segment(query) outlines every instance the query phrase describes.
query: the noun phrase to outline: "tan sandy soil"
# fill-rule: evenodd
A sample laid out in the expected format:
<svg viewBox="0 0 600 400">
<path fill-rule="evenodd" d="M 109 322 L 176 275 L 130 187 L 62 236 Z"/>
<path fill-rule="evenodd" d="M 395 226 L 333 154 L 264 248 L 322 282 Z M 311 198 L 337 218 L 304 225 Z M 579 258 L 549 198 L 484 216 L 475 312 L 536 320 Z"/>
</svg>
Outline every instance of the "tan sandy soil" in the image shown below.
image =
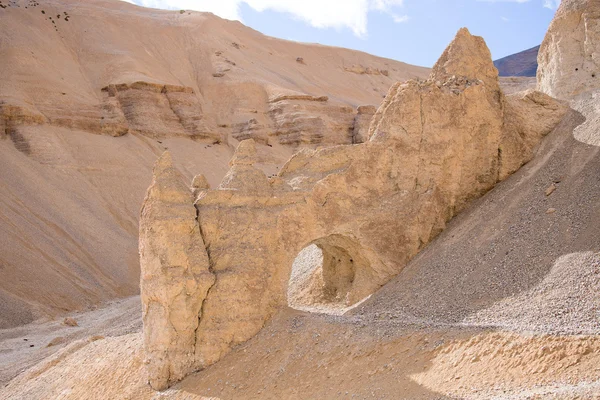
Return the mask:
<svg viewBox="0 0 600 400">
<path fill-rule="evenodd" d="M 101 309 L 72 314 L 68 315 L 78 323 L 76 327 L 64 325 L 64 318 L 59 318 L 53 321 L 33 323 L 14 328 L 0 330 L 0 386 L 4 385 L 11 379 L 46 358 L 76 342 L 84 342 L 93 337 L 114 337 L 140 331 L 141 327 L 140 296 L 136 296 L 121 300 L 115 300 Z"/>
<path fill-rule="evenodd" d="M 507 332 L 495 332 L 452 328 L 443 330 L 413 326 L 393 327 L 385 320 L 369 326 L 351 320 L 323 318 L 297 312 L 286 312 L 275 318 L 259 335 L 212 367 L 188 378 L 174 387 L 160 394 L 153 392 L 145 382 L 140 333 L 113 338 L 75 342 L 18 377 L 0 392 L 1 399 L 27 399 L 50 398 L 73 399 L 202 399 L 213 396 L 222 399 L 347 399 L 433 399 L 456 398 L 482 399 L 501 398 L 505 399 L 528 398 L 538 393 L 556 398 L 573 398 L 593 399 L 600 377 L 600 342 L 598 337 L 579 336 L 520 335 Z"/>
</svg>

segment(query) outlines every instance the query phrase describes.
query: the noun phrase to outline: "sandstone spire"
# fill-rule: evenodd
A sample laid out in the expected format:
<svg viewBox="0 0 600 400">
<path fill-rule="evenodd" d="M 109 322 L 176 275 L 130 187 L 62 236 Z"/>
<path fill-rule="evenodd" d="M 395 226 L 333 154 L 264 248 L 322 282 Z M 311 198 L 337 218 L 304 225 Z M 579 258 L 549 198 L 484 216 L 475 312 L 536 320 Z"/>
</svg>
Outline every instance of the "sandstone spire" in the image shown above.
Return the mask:
<svg viewBox="0 0 600 400">
<path fill-rule="evenodd" d="M 443 82 L 454 76 L 458 76 L 473 79 L 478 79 L 484 82 L 488 90 L 494 92 L 499 91 L 498 72 L 492 61 L 491 54 L 483 38 L 478 36 L 473 36 L 467 28 L 461 28 L 457 33 L 456 37 L 445 50 L 434 66 L 430 78 L 431 80 Z"/>
<path fill-rule="evenodd" d="M 204 190 L 210 189 L 210 185 L 206 178 L 203 174 L 200 174 L 195 176 L 192 182 L 191 188 L 194 198 L 196 198 L 198 194 L 199 193 Z"/>
<path fill-rule="evenodd" d="M 224 178 L 220 186 L 221 189 L 234 190 L 246 193 L 255 193 L 270 194 L 270 184 L 264 172 L 254 166 L 257 160 L 257 155 L 255 142 L 252 138 L 240 142 L 233 157 L 230 162 L 231 169 Z"/>
<path fill-rule="evenodd" d="M 195 369 L 194 358 L 196 335 L 202 305 L 208 290 L 214 284 L 214 277 L 209 268 L 209 261 L 197 220 L 192 194 L 173 165 L 169 153 L 165 152 L 155 164 L 153 181 L 149 189 L 141 211 L 139 244 L 141 273 L 141 297 L 143 305 L 144 336 L 149 382 L 154 389 L 161 390 L 184 377 Z"/>
</svg>

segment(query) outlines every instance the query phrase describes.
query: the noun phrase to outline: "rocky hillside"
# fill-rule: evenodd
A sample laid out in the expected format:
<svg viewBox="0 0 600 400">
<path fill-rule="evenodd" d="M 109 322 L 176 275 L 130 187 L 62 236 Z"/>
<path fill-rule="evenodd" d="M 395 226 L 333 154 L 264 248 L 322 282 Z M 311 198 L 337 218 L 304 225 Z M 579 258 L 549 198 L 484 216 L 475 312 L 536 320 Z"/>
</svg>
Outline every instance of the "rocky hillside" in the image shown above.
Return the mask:
<svg viewBox="0 0 600 400">
<path fill-rule="evenodd" d="M 517 77 L 535 77 L 538 67 L 537 58 L 540 46 L 537 46 L 530 49 L 496 60 L 494 63 L 501 77 L 508 77 L 512 76 Z"/>
<path fill-rule="evenodd" d="M 16 0 L 0 2 L 0 52 L 3 62 L 0 71 L 0 185 L 3 195 L 0 201 L 0 276 L 0 327 L 18 326 L 42 316 L 90 306 L 104 300 L 138 293 L 139 276 L 137 241 L 139 208 L 151 179 L 151 167 L 160 153 L 169 148 L 177 161 L 177 168 L 188 181 L 201 172 L 212 186 L 218 185 L 228 168 L 227 164 L 239 140 L 252 138 L 258 143 L 258 166 L 271 176 L 297 148 L 336 144 L 350 144 L 363 141 L 371 116 L 394 81 L 426 76 L 429 70 L 345 49 L 305 44 L 269 38 L 237 22 L 226 21 L 207 13 L 149 10 L 116 0 L 46 0 Z"/>
<path fill-rule="evenodd" d="M 242 140 L 220 188 L 213 187 L 227 168 L 222 162 L 230 147 L 182 138 L 152 138 L 136 131 L 115 137 L 41 125 L 37 132 L 20 122 L 16 131 L 29 141 L 20 140 L 11 124 L 2 145 L 3 214 L 11 216 L 9 234 L 21 233 L 25 239 L 1 250 L 2 257 L 18 248 L 45 255 L 69 233 L 95 233 L 98 241 L 75 246 L 63 242 L 64 255 L 101 254 L 126 236 L 103 235 L 93 217 L 108 204 L 130 201 L 123 195 L 149 183 L 126 179 L 124 187 L 109 186 L 130 175 L 119 166 L 135 169 L 143 181 L 156 154 L 167 146 L 177 162 L 174 168 L 167 153 L 161 158 L 144 207 L 141 246 L 145 259 L 143 305 L 145 327 L 140 329 L 140 299 L 136 296 L 101 310 L 70 314 L 77 324 L 53 321 L 0 330 L 0 399 L 170 399 L 174 400 L 263 399 L 515 399 L 598 400 L 600 391 L 600 202 L 600 86 L 594 72 L 599 51 L 600 15 L 597 0 L 564 0 L 541 48 L 537 87 L 545 93 L 517 91 L 532 84 L 527 78 L 506 78 L 511 95 L 502 90 L 487 51 L 484 63 L 472 58 L 484 44 L 462 30 L 435 67 L 430 79 L 395 84 L 377 114 L 364 144 L 301 150 L 275 177 L 263 173 L 290 149 L 286 145 Z M 313 242 L 322 249 L 320 289 L 331 288 L 336 292 L 314 297 L 316 278 L 299 288 L 297 299 L 330 300 L 332 294 L 350 294 L 338 300 L 354 308 L 336 316 L 294 310 L 265 298 L 271 286 L 291 286 L 307 273 L 289 274 L 289 260 L 267 259 L 282 243 L 271 234 L 288 223 L 289 241 L 282 244 L 295 252 L 304 244 L 303 231 L 326 232 L 328 242 Z M 357 283 L 374 282 L 356 275 L 356 267 L 364 271 L 375 252 L 386 255 L 386 263 L 396 263 L 397 276 L 362 302 L 353 305 Z M 37 143 L 39 149 L 51 138 L 71 150 L 65 164 L 37 164 L 14 146 Z M 148 372 L 167 377 L 182 372 L 181 367 L 204 368 L 159 394 L 151 388 Z M 196 350 L 225 343 L 233 347 L 210 367 Z M 298 213 L 283 213 L 282 224 L 271 224 L 273 216 L 305 193 Z M 121 89 L 149 91 L 133 84 L 103 88 L 120 102 Z M 52 189 L 76 190 L 80 175 L 89 179 L 84 189 L 67 194 Z M 416 243 L 413 258 L 393 254 Z M 188 183 L 195 170 L 218 171 Z M 168 98 L 175 93 L 191 94 L 163 86 L 159 95 Z M 441 221 L 444 229 L 412 229 L 431 228 L 431 217 Z M 80 224 L 60 230 L 70 215 Z M 251 324 L 266 309 L 255 336 Z M 320 211 L 323 223 L 315 224 L 313 210 Z M 374 110 L 367 106 L 358 113 L 365 118 Z M 337 274 L 325 275 L 325 266 L 333 267 Z M 34 134 L 49 131 L 36 142 Z"/>
</svg>

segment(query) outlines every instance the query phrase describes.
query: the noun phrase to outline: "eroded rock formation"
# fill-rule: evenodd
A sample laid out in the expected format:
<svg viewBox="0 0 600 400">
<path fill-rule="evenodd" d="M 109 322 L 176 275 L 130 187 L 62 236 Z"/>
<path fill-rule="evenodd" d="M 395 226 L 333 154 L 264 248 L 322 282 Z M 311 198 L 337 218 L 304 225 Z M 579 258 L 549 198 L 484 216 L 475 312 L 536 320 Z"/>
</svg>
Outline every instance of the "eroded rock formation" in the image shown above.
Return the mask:
<svg viewBox="0 0 600 400">
<path fill-rule="evenodd" d="M 600 88 L 600 3 L 596 0 L 563 0 L 551 24 L 539 51 L 538 60 L 539 65 L 537 74 L 538 84 L 538 90 L 560 99 L 568 99 L 587 91 Z"/>
<path fill-rule="evenodd" d="M 154 389 L 161 390 L 176 382 L 200 366 L 195 355 L 195 350 L 199 320 L 202 316 L 202 306 L 208 291 L 215 279 L 210 270 L 209 260 L 196 217 L 192 194 L 172 164 L 170 153 L 165 152 L 155 165 L 153 182 L 148 191 L 141 213 L 139 251 L 143 269 L 141 279 L 141 297 L 143 305 L 144 340 L 149 381 Z"/>
<path fill-rule="evenodd" d="M 387 76 L 389 75 L 389 71 L 371 67 L 365 67 L 362 65 L 353 65 L 351 66 L 345 66 L 344 69 L 345 71 L 358 74 L 375 75 L 382 75 Z"/>
<path fill-rule="evenodd" d="M 357 114 L 354 120 L 353 135 L 353 144 L 362 143 L 368 140 L 368 134 L 371 122 L 375 113 L 376 113 L 377 109 L 375 106 L 365 105 L 367 106 L 359 106 L 357 109 Z"/>
<path fill-rule="evenodd" d="M 199 368 L 215 363 L 234 346 L 253 337 L 277 309 L 287 304 L 288 285 L 302 285 L 302 297 L 314 296 L 315 300 L 346 307 L 354 304 L 371 294 L 404 268 L 408 261 L 445 228 L 447 222 L 461 210 L 531 158 L 535 146 L 543 136 L 551 131 L 567 110 L 566 106 L 542 94 L 530 92 L 506 99 L 498 85 L 498 75 L 484 41 L 462 29 L 436 65 L 429 79 L 395 84 L 373 118 L 366 142 L 362 144 L 301 151 L 291 158 L 276 177 L 269 178 L 254 166 L 256 155 L 253 140 L 241 142 L 231 164 L 231 169 L 218 188 L 198 190 L 195 205 L 202 237 L 197 243 L 206 247 L 215 281 L 204 301 L 201 316 L 191 307 L 184 314 L 197 324 L 193 365 Z M 323 258 L 319 279 L 309 278 L 309 283 L 289 281 L 294 260 L 301 250 L 313 244 L 319 248 Z M 170 231 L 153 224 L 152 217 L 145 212 L 140 240 L 166 246 L 155 250 L 186 258 L 186 247 L 167 245 L 168 241 L 158 241 Z M 174 178 L 167 168 L 156 168 L 155 183 Z M 174 298 L 162 296 L 161 309 L 172 309 Z M 181 195 L 179 206 L 189 210 L 190 196 Z M 158 267 L 147 266 L 142 258 L 142 287 L 148 271 Z M 165 316 L 157 312 L 153 317 L 159 327 L 165 325 Z M 162 359 L 170 353 L 172 341 L 167 340 Z M 182 237 L 189 243 L 191 234 L 182 232 Z M 178 284 L 170 284 L 163 289 L 168 292 Z M 192 357 L 187 341 L 184 353 Z M 189 357 L 180 360 L 188 369 Z M 160 360 L 150 373 L 159 371 Z M 146 313 L 147 326 L 154 324 Z M 191 212 L 184 222 L 191 223 Z"/>
<path fill-rule="evenodd" d="M 352 107 L 346 105 L 331 103 L 326 95 L 317 97 L 305 95 L 281 95 L 269 100 L 269 109 L 267 114 L 270 118 L 270 133 L 280 144 L 296 146 L 301 145 L 312 145 L 319 144 L 323 145 L 346 144 L 351 144 L 352 140 L 355 111 Z"/>
</svg>

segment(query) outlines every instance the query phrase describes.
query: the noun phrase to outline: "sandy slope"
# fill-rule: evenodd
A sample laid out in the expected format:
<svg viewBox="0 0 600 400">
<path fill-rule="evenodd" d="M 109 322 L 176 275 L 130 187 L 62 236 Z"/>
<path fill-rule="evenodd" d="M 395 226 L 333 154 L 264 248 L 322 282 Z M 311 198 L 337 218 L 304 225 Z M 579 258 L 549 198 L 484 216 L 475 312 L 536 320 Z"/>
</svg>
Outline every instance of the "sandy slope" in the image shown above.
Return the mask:
<svg viewBox="0 0 600 400">
<path fill-rule="evenodd" d="M 150 170 L 157 156 L 166 148 L 170 149 L 182 174 L 190 181 L 195 174 L 204 173 L 214 187 L 224 175 L 236 141 L 229 136 L 220 146 L 212 141 L 174 137 L 167 128 L 159 139 L 133 133 L 117 138 L 100 135 L 107 94 L 100 90 L 107 85 L 143 81 L 191 88 L 198 98 L 198 118 L 224 135 L 233 125 L 253 119 L 267 120 L 268 96 L 296 92 L 329 97 L 331 104 L 352 107 L 364 104 L 378 104 L 393 82 L 428 73 L 426 69 L 345 49 L 297 43 L 269 38 L 236 22 L 222 20 L 211 14 L 144 9 L 118 0 L 13 0 L 0 13 L 0 151 L 0 327 L 11 327 L 69 310 L 82 309 L 100 301 L 138 293 L 137 224 L 139 208 L 151 178 Z M 272 174 L 293 152 L 295 147 L 276 144 L 260 147 L 265 171 Z M 152 96 L 145 105 L 128 104 L 139 117 L 156 118 Z M 343 68 L 359 65 L 388 71 L 388 76 L 352 73 Z M 226 65 L 229 69 L 222 78 L 212 76 Z M 311 121 L 310 107 L 303 113 Z M 160 118 L 149 125 L 162 125 Z M 303 57 L 303 65 L 295 60 Z"/>
<path fill-rule="evenodd" d="M 8 329 L 0 330 L 0 387 L 11 379 L 43 360 L 71 345 L 75 342 L 79 343 L 75 348 L 81 348 L 90 338 L 107 337 L 115 337 L 141 331 L 141 323 L 140 302 L 139 295 L 125 299 L 112 301 L 100 309 L 70 314 L 68 318 L 72 318 L 77 322 L 77 326 L 69 326 L 64 324 L 62 319 L 50 322 L 34 323 Z"/>
<path fill-rule="evenodd" d="M 598 399 L 600 383 L 600 321 L 597 314 L 597 289 L 600 218 L 600 175 L 600 149 L 574 140 L 573 129 L 584 120 L 581 115 L 573 111 L 559 127 L 544 140 L 535 159 L 467 209 L 396 278 L 359 307 L 343 316 L 319 316 L 284 309 L 255 337 L 215 365 L 187 379 L 161 395 L 151 393 L 140 376 L 142 369 L 139 335 L 96 342 L 66 356 L 62 362 L 46 362 L 18 377 L 0 392 L 0 399 L 39 398 L 42 394 L 51 398 L 100 398 L 117 393 L 114 398 L 150 398 L 199 399 L 212 395 L 224 399 L 335 399 L 446 399 Z M 118 357 L 130 384 L 115 382 L 114 357 Z M 547 197 L 544 190 L 554 182 L 557 190 Z M 73 372 L 79 364 L 91 369 L 83 374 Z M 560 315 L 555 315 L 556 304 L 563 304 Z M 586 332 L 573 331 L 579 324 Z M 107 354 L 107 362 L 97 355 Z"/>
</svg>

